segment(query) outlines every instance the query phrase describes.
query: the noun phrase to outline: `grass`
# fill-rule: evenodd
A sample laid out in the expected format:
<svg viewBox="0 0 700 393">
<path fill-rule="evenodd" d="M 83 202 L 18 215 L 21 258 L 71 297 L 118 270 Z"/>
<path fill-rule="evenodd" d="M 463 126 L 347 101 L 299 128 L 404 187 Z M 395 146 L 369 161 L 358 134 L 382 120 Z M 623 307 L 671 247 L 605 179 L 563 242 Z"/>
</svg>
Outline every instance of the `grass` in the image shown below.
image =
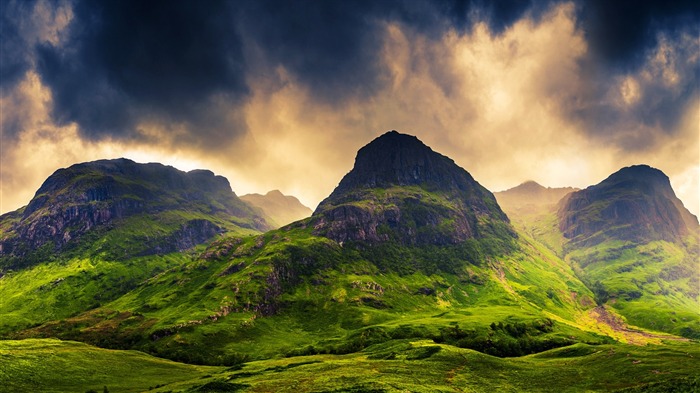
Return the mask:
<svg viewBox="0 0 700 393">
<path fill-rule="evenodd" d="M 573 251 L 566 257 L 579 266 L 583 276 L 589 282 L 597 284 L 599 301 L 603 300 L 625 317 L 628 323 L 646 328 L 700 339 L 700 319 L 698 297 L 697 276 L 693 273 L 697 267 L 697 257 L 681 245 L 664 241 L 655 241 L 640 245 L 617 242 L 605 242 L 593 247 Z"/>
<path fill-rule="evenodd" d="M 187 261 L 186 255 L 176 253 L 164 256 L 141 257 L 121 262 L 103 260 L 99 258 L 75 258 L 65 262 L 50 262 L 7 274 L 0 278 L 0 312 L 3 316 L 0 326 L 0 333 L 4 334 L 48 321 L 65 319 L 102 305 L 136 288 L 143 280 Z"/>
<path fill-rule="evenodd" d="M 103 347 L 136 349 L 164 358 L 195 364 L 223 365 L 229 368 L 208 368 L 209 376 L 183 374 L 154 391 L 366 391 L 570 391 L 638 388 L 652 383 L 691 386 L 695 382 L 684 379 L 698 371 L 693 358 L 699 353 L 697 342 L 664 342 L 659 338 L 640 340 L 599 324 L 594 307 L 606 295 L 610 314 L 618 314 L 630 324 L 693 337 L 699 319 L 692 298 L 693 280 L 686 271 L 692 259 L 680 245 L 663 242 L 635 245 L 607 242 L 585 250 L 568 250 L 556 233 L 551 214 L 536 219 L 530 228 L 525 221 L 511 244 L 489 244 L 480 240 L 458 246 L 413 247 L 390 241 L 373 249 L 350 243 L 344 245 L 314 234 L 309 220 L 260 235 L 231 234 L 189 252 L 110 260 L 97 241 L 92 256 L 44 263 L 0 277 L 1 333 L 14 338 L 53 337 L 95 344 Z M 174 212 L 130 222 L 101 244 L 131 248 L 126 240 L 172 230 L 174 224 L 200 213 Z M 5 341 L 6 345 L 37 342 L 0 361 L 13 360 L 29 373 L 21 377 L 28 385 L 40 355 L 23 363 L 22 357 L 43 352 L 41 341 Z M 108 352 L 85 346 L 75 350 L 76 367 L 95 357 L 135 352 Z M 67 391 L 101 389 L 90 380 L 63 383 Z M 49 352 L 47 367 L 62 368 Z M 132 389 L 126 383 L 107 385 L 110 389 Z M 150 357 L 120 360 L 137 365 Z M 613 338 L 635 344 L 639 346 L 616 343 Z M 41 371 L 49 377 L 57 371 Z M 52 340 L 47 347 L 61 346 Z"/>
<path fill-rule="evenodd" d="M 611 391 L 628 388 L 635 392 L 654 391 L 690 391 L 697 386 L 697 378 L 700 368 L 696 360 L 700 353 L 698 344 L 681 343 L 641 346 L 619 344 L 597 345 L 578 344 L 519 358 L 497 358 L 474 351 L 424 340 L 399 339 L 367 347 L 361 352 L 345 355 L 319 355 L 252 361 L 232 368 L 193 366 L 166 361 L 133 351 L 115 351 L 99 349 L 79 343 L 47 340 L 0 341 L 0 386 L 15 392 L 32 392 L 38 390 L 49 392 L 82 392 L 92 389 L 99 391 L 106 385 L 111 393 L 144 391 L 161 392 L 235 391 L 248 392 L 464 392 L 550 392 Z"/>
<path fill-rule="evenodd" d="M 518 251 L 498 259 L 489 259 L 482 264 L 464 263 L 451 273 L 415 271 L 409 274 L 382 270 L 355 250 L 312 235 L 308 229 L 298 228 L 254 237 L 222 239 L 193 256 L 175 254 L 153 269 L 158 260 L 146 258 L 137 261 L 143 270 L 151 265 L 151 278 L 145 277 L 126 293 L 101 303 L 100 307 L 83 314 L 79 306 L 54 309 L 64 312 L 54 320 L 24 331 L 13 337 L 56 337 L 87 342 L 113 348 L 133 348 L 176 360 L 198 363 L 231 365 L 247 360 L 261 360 L 285 354 L 343 353 L 356 351 L 376 342 L 389 339 L 402 329 L 406 338 L 435 338 L 444 329 L 458 323 L 463 329 L 482 330 L 492 323 L 528 323 L 548 317 L 556 321 L 554 337 L 575 337 L 574 341 L 599 342 L 600 338 L 576 323 L 578 316 L 594 305 L 592 293 L 577 279 L 569 266 L 546 248 L 523 236 L 519 242 Z M 24 272 L 28 283 L 40 276 L 49 283 L 59 276 L 75 277 L 77 266 L 67 265 L 64 271 L 50 275 L 35 269 Z M 94 271 L 82 286 L 111 285 L 106 276 Z M 359 340 L 357 335 L 365 330 L 376 333 L 371 340 Z M 18 307 L 17 317 L 33 314 L 26 308 Z M 58 296 L 58 287 L 49 286 L 48 295 Z M 60 269 L 61 265 L 45 265 L 43 269 Z M 95 292 L 86 291 L 84 295 L 95 297 Z M 34 322 L 44 322 L 52 318 L 45 317 Z M 20 292 L 19 300 L 28 295 Z"/>
<path fill-rule="evenodd" d="M 597 302 L 611 306 L 629 324 L 656 331 L 666 332 L 691 338 L 700 338 L 700 297 L 696 263 L 700 258 L 697 245 L 698 239 L 697 234 L 691 234 L 682 242 L 657 241 L 645 242 L 635 242 L 609 239 L 602 231 L 596 245 L 590 246 L 576 246 L 567 242 L 559 230 L 554 206 L 532 210 L 514 209 L 508 211 L 521 236 L 530 238 L 533 244 L 540 244 L 566 260 L 573 270 L 578 282 L 582 282 L 593 291 Z M 597 206 L 588 206 L 592 209 Z"/>
<path fill-rule="evenodd" d="M 221 368 L 187 365 L 161 359 L 135 351 L 118 351 L 101 349 L 80 343 L 50 339 L 29 339 L 16 341 L 0 341 L 0 390 L 7 392 L 84 392 L 91 389 L 101 392 L 105 386 L 112 392 L 141 392 L 156 387 L 183 381 L 197 379 L 212 373 L 221 371 Z"/>
</svg>

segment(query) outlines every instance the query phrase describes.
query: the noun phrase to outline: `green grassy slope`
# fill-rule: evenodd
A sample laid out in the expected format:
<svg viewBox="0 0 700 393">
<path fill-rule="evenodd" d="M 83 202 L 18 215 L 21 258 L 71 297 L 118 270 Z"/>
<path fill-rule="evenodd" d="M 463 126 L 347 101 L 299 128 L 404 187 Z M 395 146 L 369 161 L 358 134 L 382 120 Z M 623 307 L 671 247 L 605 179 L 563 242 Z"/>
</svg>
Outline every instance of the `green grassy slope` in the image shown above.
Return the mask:
<svg viewBox="0 0 700 393">
<path fill-rule="evenodd" d="M 17 334 L 12 337 L 58 337 L 118 348 L 135 348 L 176 360 L 212 364 L 234 364 L 244 360 L 270 358 L 281 354 L 348 353 L 395 337 L 435 339 L 503 356 L 515 356 L 575 342 L 601 343 L 605 340 L 580 323 L 581 316 L 594 306 L 593 295 L 576 277 L 568 265 L 547 249 L 523 235 L 517 244 L 517 250 L 500 256 L 470 260 L 461 255 L 461 246 L 437 248 L 426 254 L 423 248 L 398 247 L 381 254 L 378 262 L 374 261 L 375 255 L 364 250 L 341 246 L 326 238 L 314 236 L 302 221 L 297 226 L 254 237 L 231 237 L 214 243 L 195 257 L 173 256 L 170 265 L 162 264 L 157 275 L 139 284 L 128 293 L 87 313 L 52 321 Z M 399 262 L 405 266 L 401 271 L 393 269 Z M 29 314 L 28 309 L 20 309 L 17 315 Z M 449 333 L 456 325 L 462 333 Z"/>
<path fill-rule="evenodd" d="M 507 211 L 514 225 L 520 232 L 532 237 L 567 261 L 577 275 L 594 293 L 597 303 L 609 305 L 622 316 L 628 324 L 692 338 L 700 338 L 700 299 L 698 291 L 700 287 L 697 274 L 700 257 L 698 250 L 698 235 L 695 233 L 685 237 L 681 243 L 661 240 L 646 242 L 636 242 L 611 239 L 603 240 L 593 246 L 574 246 L 565 239 L 558 227 L 555 206 L 526 213 L 513 209 Z"/>
<path fill-rule="evenodd" d="M 694 247 L 663 241 L 656 241 L 643 244 L 633 244 L 626 242 L 608 241 L 591 248 L 573 250 L 567 256 L 573 265 L 590 284 L 599 303 L 607 303 L 618 311 L 631 324 L 656 330 L 677 334 L 696 339 L 700 339 L 700 306 L 698 292 L 699 287 L 697 271 L 700 254 L 693 252 Z M 691 236 L 688 241 L 693 241 Z"/>
<path fill-rule="evenodd" d="M 105 386 L 111 392 L 140 392 L 181 381 L 193 380 L 221 371 L 221 368 L 188 365 L 160 359 L 135 351 L 118 351 L 101 349 L 80 343 L 48 339 L 16 341 L 0 341 L 0 391 L 17 393 L 30 392 L 62 393 L 67 392 L 84 392 L 91 390 L 102 392 Z"/>
<path fill-rule="evenodd" d="M 693 392 L 700 386 L 698 375 L 700 368 L 696 361 L 700 354 L 699 346 L 682 343 L 668 343 L 664 345 L 636 346 L 619 344 L 594 346 L 579 344 L 519 358 L 497 358 L 474 351 L 423 340 L 396 339 L 383 344 L 373 345 L 360 352 L 346 355 L 318 355 L 255 361 L 231 368 L 194 366 L 166 361 L 132 351 L 105 350 L 77 343 L 53 340 L 0 341 L 0 385 L 5 391 L 22 392 L 83 392 L 93 389 L 100 392 L 105 385 L 110 392 L 253 392 L 493 392 L 605 392 L 614 391 L 637 392 Z"/>
<path fill-rule="evenodd" d="M 142 282 L 152 276 L 189 261 L 187 254 L 175 254 L 135 258 L 125 261 L 112 261 L 99 258 L 76 258 L 65 261 L 55 261 L 8 273 L 0 278 L 0 314 L 4 316 L 0 321 L 0 334 L 5 334 L 49 321 L 56 321 L 77 315 L 88 310 L 93 309 L 113 300 L 137 287 Z"/>
</svg>

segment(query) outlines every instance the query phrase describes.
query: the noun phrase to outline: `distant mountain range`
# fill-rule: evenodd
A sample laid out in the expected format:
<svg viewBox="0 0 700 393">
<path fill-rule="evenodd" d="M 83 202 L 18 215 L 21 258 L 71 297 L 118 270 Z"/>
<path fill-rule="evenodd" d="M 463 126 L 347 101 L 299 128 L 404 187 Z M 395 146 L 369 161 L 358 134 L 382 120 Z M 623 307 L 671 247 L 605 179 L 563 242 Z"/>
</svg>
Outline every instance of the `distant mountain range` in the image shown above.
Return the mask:
<svg viewBox="0 0 700 393">
<path fill-rule="evenodd" d="M 524 209 L 534 209 L 556 204 L 566 195 L 579 189 L 571 187 L 554 188 L 545 187 L 533 181 L 528 181 L 512 188 L 504 191 L 493 193 L 497 199 L 500 206 L 507 212 L 511 210 Z"/>
<path fill-rule="evenodd" d="M 248 204 L 261 209 L 269 218 L 269 221 L 277 228 L 308 217 L 312 214 L 312 210 L 302 204 L 296 197 L 284 195 L 278 190 L 272 190 L 264 195 L 258 194 L 249 194 L 243 195 L 239 198 Z"/>
<path fill-rule="evenodd" d="M 358 151 L 353 168 L 313 213 L 295 198 L 274 192 L 237 197 L 226 179 L 204 170 L 184 172 L 158 164 L 139 164 L 123 159 L 77 164 L 50 176 L 27 206 L 0 218 L 0 346 L 32 344 L 14 359 L 0 357 L 0 368 L 23 364 L 7 385 L 18 391 L 38 388 L 29 375 L 41 353 L 59 344 L 49 338 L 78 341 L 103 348 L 138 350 L 176 361 L 221 367 L 184 370 L 164 387 L 117 381 L 127 391 L 276 391 L 294 386 L 295 391 L 361 392 L 410 391 L 497 391 L 508 385 L 515 390 L 556 391 L 572 390 L 605 391 L 610 388 L 691 389 L 700 382 L 690 374 L 699 355 L 700 317 L 698 311 L 698 221 L 675 196 L 665 174 L 647 166 L 624 168 L 599 184 L 582 190 L 543 187 L 532 181 L 493 195 L 465 170 L 412 136 L 393 131 L 383 134 Z M 112 355 L 86 345 L 75 348 L 77 369 L 94 370 L 93 360 Z M 134 369 L 155 367 L 152 358 L 133 357 L 120 360 Z M 60 382 L 70 379 L 48 360 L 41 372 Z M 77 384 L 71 389 L 90 390 L 90 386 Z"/>
</svg>

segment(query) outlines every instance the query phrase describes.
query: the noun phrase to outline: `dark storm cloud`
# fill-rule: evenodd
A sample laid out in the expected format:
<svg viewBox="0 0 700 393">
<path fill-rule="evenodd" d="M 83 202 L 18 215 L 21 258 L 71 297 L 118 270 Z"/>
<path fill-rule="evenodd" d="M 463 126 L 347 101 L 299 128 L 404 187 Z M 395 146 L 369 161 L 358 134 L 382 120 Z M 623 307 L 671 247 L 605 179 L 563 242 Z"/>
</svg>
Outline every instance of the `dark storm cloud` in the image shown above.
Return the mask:
<svg viewBox="0 0 700 393">
<path fill-rule="evenodd" d="M 261 49 L 266 61 L 273 67 L 281 65 L 297 79 L 309 87 L 325 101 L 335 101 L 345 96 L 368 95 L 380 86 L 381 70 L 377 53 L 381 46 L 379 19 L 384 10 L 378 7 L 382 2 L 294 1 L 260 1 L 247 3 L 239 15 L 242 21 L 247 37 Z"/>
<path fill-rule="evenodd" d="M 257 71 L 265 73 L 281 65 L 300 83 L 308 88 L 320 103 L 340 104 L 349 98 L 367 98 L 384 85 L 386 74 L 380 62 L 384 22 L 396 22 L 429 36 L 438 37 L 448 28 L 468 29 L 475 14 L 488 20 L 494 30 L 500 31 L 519 18 L 530 6 L 530 2 L 516 1 L 499 2 L 359 1 L 264 1 L 238 2 L 210 1 L 203 3 L 192 1 L 77 1 L 74 5 L 72 21 L 66 42 L 60 45 L 42 44 L 37 46 L 37 64 L 42 80 L 53 92 L 53 117 L 60 124 L 76 122 L 84 136 L 98 139 L 105 136 L 136 137 L 138 124 L 145 119 L 178 122 L 207 136 L 224 123 L 225 113 L 210 110 L 210 98 L 223 96 L 234 108 L 245 102 L 249 93 L 246 78 Z M 263 64 L 245 58 L 241 37 L 262 54 Z M 26 61 L 8 65 L 7 74 L 16 75 L 26 68 Z M 231 134 L 244 132 L 245 124 L 234 124 L 227 127 Z"/>
<path fill-rule="evenodd" d="M 2 53 L 0 64 L 0 87 L 4 90 L 15 85 L 15 84 L 23 75 L 30 66 L 30 59 L 28 55 L 28 48 L 21 35 L 16 21 L 23 19 L 15 16 L 26 11 L 28 4 L 19 4 L 6 1 L 0 3 L 0 53 Z"/>
<path fill-rule="evenodd" d="M 578 24 L 588 43 L 589 53 L 581 62 L 581 74 L 585 84 L 571 102 L 566 103 L 570 116 L 584 124 L 583 131 L 590 136 L 608 141 L 627 151 L 639 151 L 654 147 L 656 135 L 673 135 L 679 132 L 683 117 L 689 105 L 699 99 L 698 79 L 696 53 L 698 46 L 691 43 L 700 35 L 700 4 L 696 1 L 633 1 L 621 0 L 615 1 L 593 0 L 578 2 Z M 631 102 L 621 103 L 621 85 L 626 77 L 631 77 L 639 96 Z M 668 80 L 669 74 L 673 74 L 673 81 Z"/>
<path fill-rule="evenodd" d="M 660 32 L 674 36 L 688 29 L 692 29 L 696 37 L 700 26 L 700 4 L 695 0 L 648 0 L 644 1 L 630 0 L 587 0 L 579 2 L 581 10 L 579 19 L 583 30 L 587 37 L 596 61 L 602 61 L 604 65 L 627 68 L 637 66 L 642 61 L 646 51 L 656 45 L 657 36 Z"/>
<path fill-rule="evenodd" d="M 5 92 L 15 86 L 18 81 L 23 77 L 26 71 L 30 69 L 32 64 L 31 59 L 32 58 L 30 37 L 27 37 L 22 30 L 22 23 L 27 24 L 31 19 L 31 15 L 35 2 L 33 1 L 8 1 L 0 1 L 0 92 Z"/>
<path fill-rule="evenodd" d="M 222 96 L 235 102 L 249 94 L 244 79 L 244 65 L 240 44 L 231 12 L 224 1 L 208 1 L 204 7 L 193 1 L 83 1 L 75 3 L 73 20 L 70 26 L 66 45 L 41 45 L 38 49 L 38 70 L 44 82 L 53 92 L 55 119 L 60 123 L 77 122 L 83 134 L 89 137 L 131 134 L 139 120 L 150 119 L 182 122 L 207 129 L 210 116 L 221 116 L 209 111 L 211 97 Z"/>
<path fill-rule="evenodd" d="M 387 75 L 380 54 L 383 46 L 385 23 L 396 23 L 432 39 L 439 40 L 447 30 L 465 31 L 471 28 L 475 15 L 481 20 L 487 21 L 493 30 L 498 33 L 513 23 L 528 10 L 541 11 L 546 7 L 533 7 L 530 1 L 515 0 L 498 2 L 461 0 L 447 1 L 416 0 L 412 1 L 383 1 L 361 0 L 350 1 L 278 0 L 264 0 L 243 3 L 237 13 L 246 39 L 251 40 L 262 52 L 269 66 L 282 66 L 311 91 L 318 101 L 333 104 L 341 104 L 349 98 L 367 98 L 384 86 Z"/>
<path fill-rule="evenodd" d="M 268 0 L 235 2 L 219 1 L 78 1 L 73 4 L 73 19 L 64 42 L 57 44 L 42 43 L 36 46 L 36 63 L 43 82 L 52 91 L 54 120 L 61 124 L 76 122 L 86 138 L 141 138 L 138 126 L 144 122 L 179 125 L 187 133 L 182 139 L 212 146 L 227 146 L 218 138 L 232 138 L 247 131 L 243 116 L 235 115 L 250 98 L 250 78 L 261 77 L 275 81 L 277 68 L 281 67 L 318 102 L 339 108 L 351 101 L 369 99 L 386 86 L 390 78 L 382 57 L 386 23 L 398 23 L 404 30 L 438 42 L 449 29 L 468 34 L 474 22 L 486 22 L 493 34 L 501 34 L 524 16 L 536 20 L 557 1 L 497 1 L 475 0 L 434 1 L 359 1 Z M 698 7 L 691 1 L 661 2 L 595 1 L 579 1 L 577 22 L 589 41 L 590 57 L 583 60 L 590 84 L 571 105 L 571 115 L 590 125 L 595 135 L 624 115 L 600 105 L 610 83 L 611 68 L 639 66 L 661 31 L 673 37 L 690 29 L 697 34 Z M 30 65 L 27 46 L 11 39 L 19 34 L 14 23 L 3 23 L 3 82 L 12 84 Z M 695 90 L 662 97 L 652 102 L 652 110 L 641 111 L 642 118 L 671 125 Z M 429 59 L 435 78 L 448 94 L 454 77 L 438 58 Z M 13 4 L 13 9 L 3 13 L 3 18 L 21 18 L 28 6 Z"/>
</svg>

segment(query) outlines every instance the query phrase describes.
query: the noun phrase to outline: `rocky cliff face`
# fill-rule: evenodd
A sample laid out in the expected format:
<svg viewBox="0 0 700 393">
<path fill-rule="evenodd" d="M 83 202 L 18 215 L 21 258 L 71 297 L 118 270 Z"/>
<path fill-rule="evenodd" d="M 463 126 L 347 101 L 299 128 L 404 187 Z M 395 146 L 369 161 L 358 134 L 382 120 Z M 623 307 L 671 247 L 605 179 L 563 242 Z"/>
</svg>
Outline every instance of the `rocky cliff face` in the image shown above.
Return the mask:
<svg viewBox="0 0 700 393">
<path fill-rule="evenodd" d="M 302 204 L 296 197 L 284 195 L 279 190 L 273 190 L 264 195 L 258 194 L 249 194 L 241 196 L 240 199 L 245 202 L 254 207 L 259 208 L 272 220 L 276 227 L 280 227 L 288 224 L 308 217 L 312 214 L 312 210 Z"/>
<path fill-rule="evenodd" d="M 471 238 L 481 238 L 497 232 L 514 237 L 506 216 L 500 208 L 492 194 L 473 179 L 471 175 L 448 158 L 433 151 L 415 137 L 392 131 L 379 137 L 358 151 L 353 169 L 341 181 L 331 195 L 320 204 L 314 213 L 313 225 L 316 233 L 341 242 L 353 241 L 382 242 L 392 240 L 409 245 L 432 244 L 455 244 Z"/>
<path fill-rule="evenodd" d="M 558 213 L 560 229 L 566 238 L 571 239 L 573 245 L 590 246 L 609 239 L 639 241 L 659 240 L 678 241 L 691 231 L 698 231 L 698 218 L 688 212 L 673 192 L 668 178 L 663 172 L 645 165 L 638 165 L 621 169 L 600 183 L 569 195 L 560 202 Z"/>
<path fill-rule="evenodd" d="M 175 222 L 173 230 L 158 241 L 151 252 L 168 252 L 190 247 L 203 241 L 222 231 L 220 224 L 194 216 L 201 215 L 217 216 L 239 226 L 255 230 L 267 230 L 269 226 L 263 217 L 237 198 L 231 189 L 227 179 L 205 170 L 197 170 L 186 173 L 160 164 L 139 164 L 126 159 L 116 159 L 77 164 L 57 171 L 46 180 L 26 207 L 0 217 L 0 257 L 14 256 L 20 258 L 43 247 L 58 250 L 96 228 L 107 230 L 116 225 L 123 219 L 139 215 L 153 216 L 175 211 L 194 213 L 190 220 L 183 213 L 181 222 Z"/>
</svg>

